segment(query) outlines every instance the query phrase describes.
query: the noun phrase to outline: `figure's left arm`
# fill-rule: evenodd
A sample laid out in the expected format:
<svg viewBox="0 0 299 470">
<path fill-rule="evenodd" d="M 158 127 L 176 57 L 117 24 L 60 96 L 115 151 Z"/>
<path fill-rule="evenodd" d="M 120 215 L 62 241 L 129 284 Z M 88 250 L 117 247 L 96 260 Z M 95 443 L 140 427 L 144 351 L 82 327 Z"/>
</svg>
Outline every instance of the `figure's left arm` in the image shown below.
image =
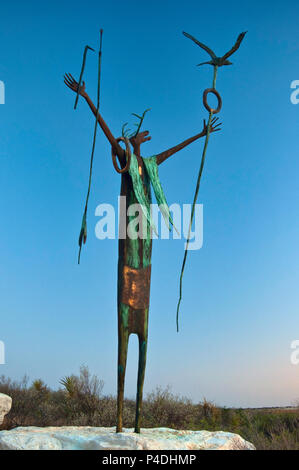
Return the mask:
<svg viewBox="0 0 299 470">
<path fill-rule="evenodd" d="M 190 138 L 171 148 L 157 155 L 156 159 L 158 166 L 171 156 L 187 146 L 196 140 L 200 138 L 205 136 L 207 133 L 207 127 L 206 122 L 204 119 L 204 124 L 202 132 Z M 218 127 L 222 124 L 217 122 L 219 118 L 213 118 L 212 122 L 211 120 L 211 124 L 210 133 L 215 132 L 220 130 L 220 127 Z"/>
</svg>

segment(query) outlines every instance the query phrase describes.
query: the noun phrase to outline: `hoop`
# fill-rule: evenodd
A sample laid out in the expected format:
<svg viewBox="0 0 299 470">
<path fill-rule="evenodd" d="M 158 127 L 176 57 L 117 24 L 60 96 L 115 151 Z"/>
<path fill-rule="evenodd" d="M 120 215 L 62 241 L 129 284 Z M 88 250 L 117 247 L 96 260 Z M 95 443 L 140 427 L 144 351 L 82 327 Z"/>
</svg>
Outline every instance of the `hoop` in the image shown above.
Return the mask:
<svg viewBox="0 0 299 470">
<path fill-rule="evenodd" d="M 117 164 L 116 155 L 114 151 L 113 147 L 111 148 L 112 158 L 113 165 L 116 171 L 120 174 L 122 174 L 128 171 L 130 167 L 131 159 L 131 151 L 128 139 L 125 139 L 124 137 L 120 137 L 116 139 L 117 143 L 121 141 L 125 143 L 126 148 L 125 152 L 127 161 L 125 167 L 122 169 L 119 168 Z"/>
<path fill-rule="evenodd" d="M 210 113 L 215 114 L 219 113 L 222 107 L 222 100 L 220 95 L 216 89 L 212 88 L 209 88 L 205 90 L 203 94 L 203 102 L 204 106 Z M 218 102 L 218 105 L 216 109 L 211 108 L 208 104 L 207 101 L 207 95 L 210 93 L 214 94 L 217 98 Z"/>
</svg>

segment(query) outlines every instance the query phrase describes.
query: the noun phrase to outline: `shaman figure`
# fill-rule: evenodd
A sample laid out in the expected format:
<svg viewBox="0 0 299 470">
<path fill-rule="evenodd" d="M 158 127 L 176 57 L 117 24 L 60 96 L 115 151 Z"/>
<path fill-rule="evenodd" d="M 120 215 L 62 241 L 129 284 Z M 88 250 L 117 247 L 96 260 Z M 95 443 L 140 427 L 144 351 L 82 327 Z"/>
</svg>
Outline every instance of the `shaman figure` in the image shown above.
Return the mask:
<svg viewBox="0 0 299 470">
<path fill-rule="evenodd" d="M 78 89 L 78 84 L 71 74 L 66 74 L 64 78 L 65 83 L 73 92 L 78 93 L 85 99 L 111 146 L 114 166 L 121 175 L 121 196 L 125 196 L 125 207 L 122 212 L 126 215 L 126 221 L 120 220 L 120 231 L 125 225 L 126 229 L 134 218 L 129 209 L 133 204 L 139 204 L 143 206 L 148 223 L 146 224 L 145 237 L 143 232 L 143 238 L 125 235 L 123 238 L 119 237 L 118 283 L 118 377 L 117 412 L 117 432 L 122 432 L 122 422 L 125 378 L 128 344 L 130 334 L 137 334 L 139 341 L 139 357 L 136 404 L 135 432 L 139 433 L 144 379 L 145 373 L 148 333 L 148 323 L 150 292 L 152 240 L 152 230 L 154 229 L 151 219 L 149 208 L 152 200 L 151 195 L 151 187 L 153 188 L 158 204 L 165 208 L 162 213 L 168 225 L 172 223 L 164 194 L 158 177 L 158 167 L 170 157 L 193 142 L 207 134 L 207 125 L 204 120 L 202 131 L 165 151 L 149 158 L 144 158 L 141 154 L 141 145 L 150 140 L 149 131 L 139 132 L 129 138 L 124 137 L 115 138 L 111 131 L 86 92 L 85 83 Z M 221 129 L 216 122 L 218 118 L 213 118 L 210 127 L 210 133 Z M 121 147 L 120 142 L 125 144 L 125 150 Z M 117 166 L 116 157 L 118 160 L 120 167 Z"/>
</svg>

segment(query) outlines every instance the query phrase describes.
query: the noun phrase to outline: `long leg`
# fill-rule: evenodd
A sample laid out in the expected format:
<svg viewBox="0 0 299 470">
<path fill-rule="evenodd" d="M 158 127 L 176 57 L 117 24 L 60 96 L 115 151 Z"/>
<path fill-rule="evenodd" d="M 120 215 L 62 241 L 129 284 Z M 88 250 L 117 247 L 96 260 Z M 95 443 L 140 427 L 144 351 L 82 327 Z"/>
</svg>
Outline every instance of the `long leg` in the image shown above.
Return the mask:
<svg viewBox="0 0 299 470">
<path fill-rule="evenodd" d="M 129 331 L 127 323 L 128 313 L 128 307 L 120 303 L 118 314 L 118 375 L 118 383 L 117 406 L 117 427 L 116 432 L 122 432 L 123 406 L 125 377 L 127 357 L 129 335 Z"/>
<path fill-rule="evenodd" d="M 145 372 L 146 363 L 147 343 L 147 331 L 146 335 L 140 334 L 138 335 L 139 339 L 139 356 L 138 375 L 137 388 L 136 407 L 135 430 L 136 433 L 140 433 L 140 425 L 141 411 L 143 392 L 143 388 Z"/>
</svg>

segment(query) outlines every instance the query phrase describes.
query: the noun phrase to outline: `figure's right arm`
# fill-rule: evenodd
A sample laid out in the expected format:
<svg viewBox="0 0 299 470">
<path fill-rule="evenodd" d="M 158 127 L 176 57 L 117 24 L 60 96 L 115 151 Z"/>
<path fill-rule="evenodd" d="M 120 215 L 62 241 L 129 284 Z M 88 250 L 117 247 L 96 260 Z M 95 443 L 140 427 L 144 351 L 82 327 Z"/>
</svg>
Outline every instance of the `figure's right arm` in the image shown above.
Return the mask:
<svg viewBox="0 0 299 470">
<path fill-rule="evenodd" d="M 124 165 L 126 163 L 125 152 L 123 148 L 119 144 L 111 132 L 109 128 L 100 114 L 98 112 L 97 120 L 104 133 L 119 159 L 121 165 Z M 97 114 L 97 110 L 95 106 L 90 98 L 86 92 L 85 87 L 85 83 L 84 81 L 80 88 L 79 93 L 85 99 L 94 115 L 95 117 Z M 72 76 L 71 74 L 65 74 L 64 78 L 64 82 L 72 91 L 77 92 L 78 88 L 78 84 Z"/>
</svg>

